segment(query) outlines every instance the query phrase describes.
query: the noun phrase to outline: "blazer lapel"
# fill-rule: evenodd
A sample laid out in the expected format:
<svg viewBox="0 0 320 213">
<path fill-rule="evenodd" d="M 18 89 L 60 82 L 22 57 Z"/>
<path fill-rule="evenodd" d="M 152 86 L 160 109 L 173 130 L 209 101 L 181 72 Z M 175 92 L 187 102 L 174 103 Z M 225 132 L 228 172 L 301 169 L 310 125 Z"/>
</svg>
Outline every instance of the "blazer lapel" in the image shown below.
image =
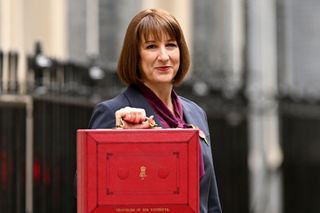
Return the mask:
<svg viewBox="0 0 320 213">
<path fill-rule="evenodd" d="M 209 135 L 209 132 L 208 132 L 204 122 L 198 114 L 194 112 L 196 109 L 191 107 L 193 106 L 189 104 L 188 103 L 181 99 L 180 99 L 182 104 L 184 116 L 186 123 L 191 124 L 199 128 L 205 135 Z"/>
<path fill-rule="evenodd" d="M 204 121 L 199 117 L 196 116 L 196 113 L 192 113 L 192 111 L 191 107 L 188 107 L 188 104 L 183 102 L 182 103 L 184 113 L 184 117 L 186 121 L 188 124 L 192 124 L 194 127 L 199 129 L 199 136 L 208 146 L 210 142 L 208 140 L 209 133 L 205 127 Z M 195 110 L 194 108 L 193 110 Z"/>
<path fill-rule="evenodd" d="M 198 121 L 198 119 L 194 118 L 192 111 L 192 110 L 189 106 L 188 108 L 188 104 L 187 104 L 183 101 L 181 101 L 183 109 L 183 113 L 186 123 L 196 125 L 194 126 L 199 126 Z"/>
</svg>

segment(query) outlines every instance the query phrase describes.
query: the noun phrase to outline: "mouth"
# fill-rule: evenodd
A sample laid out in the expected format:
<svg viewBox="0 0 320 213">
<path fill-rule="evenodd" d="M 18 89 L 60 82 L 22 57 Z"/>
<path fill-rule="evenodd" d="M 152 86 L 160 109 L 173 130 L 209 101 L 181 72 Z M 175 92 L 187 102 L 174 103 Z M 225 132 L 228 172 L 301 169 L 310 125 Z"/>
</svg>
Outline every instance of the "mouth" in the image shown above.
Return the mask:
<svg viewBox="0 0 320 213">
<path fill-rule="evenodd" d="M 158 70 L 161 71 L 167 71 L 172 67 L 168 66 L 160 66 L 155 68 Z"/>
</svg>

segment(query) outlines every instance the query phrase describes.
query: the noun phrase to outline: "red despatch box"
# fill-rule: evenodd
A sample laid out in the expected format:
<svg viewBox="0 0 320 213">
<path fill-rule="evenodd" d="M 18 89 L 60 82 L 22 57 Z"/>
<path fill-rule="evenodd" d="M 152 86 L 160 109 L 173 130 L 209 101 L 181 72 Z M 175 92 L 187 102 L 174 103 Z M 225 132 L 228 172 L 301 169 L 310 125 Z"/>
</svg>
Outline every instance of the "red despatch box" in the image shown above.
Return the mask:
<svg viewBox="0 0 320 213">
<path fill-rule="evenodd" d="M 96 212 L 102 213 L 113 212 L 138 212 L 161 213 L 165 212 L 176 213 L 199 213 L 199 134 L 198 130 L 192 129 L 165 129 L 133 130 L 101 129 L 99 130 L 77 130 L 77 208 L 79 213 Z"/>
</svg>

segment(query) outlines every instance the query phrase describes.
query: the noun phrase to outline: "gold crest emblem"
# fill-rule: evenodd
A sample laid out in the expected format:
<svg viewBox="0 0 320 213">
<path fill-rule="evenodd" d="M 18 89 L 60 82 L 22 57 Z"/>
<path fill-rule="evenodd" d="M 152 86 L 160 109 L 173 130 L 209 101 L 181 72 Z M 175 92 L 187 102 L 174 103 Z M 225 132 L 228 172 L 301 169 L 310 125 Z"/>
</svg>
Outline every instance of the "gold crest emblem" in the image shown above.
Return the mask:
<svg viewBox="0 0 320 213">
<path fill-rule="evenodd" d="M 147 170 L 146 166 L 141 166 L 140 169 L 139 177 L 142 179 L 140 180 L 144 180 L 146 178 L 144 177 L 148 177 L 147 176 L 146 172 Z"/>
</svg>

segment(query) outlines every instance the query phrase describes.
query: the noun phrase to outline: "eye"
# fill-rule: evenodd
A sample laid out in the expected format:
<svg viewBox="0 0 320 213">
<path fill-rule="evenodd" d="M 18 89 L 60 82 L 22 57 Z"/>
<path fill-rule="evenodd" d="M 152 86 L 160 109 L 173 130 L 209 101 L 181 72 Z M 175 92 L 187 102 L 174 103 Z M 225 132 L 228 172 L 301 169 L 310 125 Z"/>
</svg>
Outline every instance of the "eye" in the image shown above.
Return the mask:
<svg viewBox="0 0 320 213">
<path fill-rule="evenodd" d="M 146 49 L 152 49 L 156 48 L 156 45 L 154 44 L 150 44 L 146 46 Z"/>
<path fill-rule="evenodd" d="M 178 47 L 177 43 L 175 42 L 171 42 L 169 43 L 165 46 L 173 48 Z"/>
</svg>

